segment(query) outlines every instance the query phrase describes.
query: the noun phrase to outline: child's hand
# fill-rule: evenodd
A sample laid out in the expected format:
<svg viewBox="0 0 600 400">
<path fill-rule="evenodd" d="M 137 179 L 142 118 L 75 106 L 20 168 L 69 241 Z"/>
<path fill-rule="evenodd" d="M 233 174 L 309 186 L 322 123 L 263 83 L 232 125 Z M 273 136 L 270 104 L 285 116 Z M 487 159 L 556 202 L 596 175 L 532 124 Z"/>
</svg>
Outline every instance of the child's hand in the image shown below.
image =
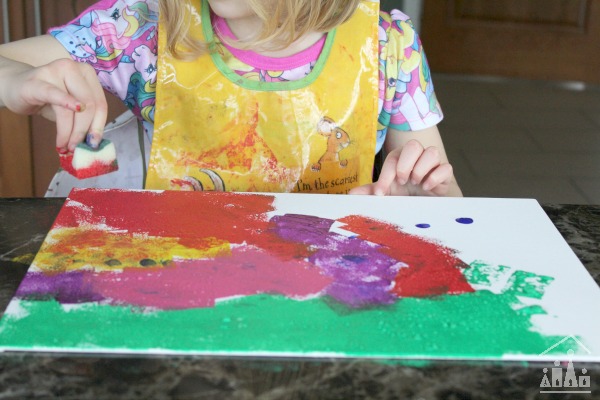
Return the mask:
<svg viewBox="0 0 600 400">
<path fill-rule="evenodd" d="M 449 163 L 443 163 L 440 156 L 440 151 L 435 147 L 424 148 L 417 140 L 410 140 L 403 148 L 393 150 L 386 158 L 377 182 L 350 190 L 350 194 L 367 194 L 401 196 L 444 196 L 448 194 L 449 187 L 453 180 L 452 167 Z"/>
<path fill-rule="evenodd" d="M 453 179 L 453 170 L 451 164 L 442 162 L 440 151 L 435 147 L 424 148 L 417 140 L 410 140 L 404 147 L 396 149 L 389 153 L 384 162 L 379 178 L 377 182 L 352 189 L 349 194 L 365 194 L 409 196 L 407 195 L 424 196 L 429 195 L 442 196 L 447 195 Z"/>
<path fill-rule="evenodd" d="M 388 154 L 377 182 L 352 189 L 349 194 L 401 195 L 452 196 L 461 197 L 462 193 L 453 175 L 453 170 L 448 161 L 437 125 L 422 130 L 402 132 L 392 128 L 388 129 L 384 145 L 385 150 Z"/>
<path fill-rule="evenodd" d="M 57 129 L 57 150 L 61 152 L 74 151 L 75 147 L 87 137 L 88 143 L 94 147 L 101 141 L 103 131 L 107 116 L 107 104 L 103 89 L 93 68 L 86 64 L 76 62 L 69 59 L 59 59 L 37 68 L 29 65 L 6 59 L 0 59 L 4 63 L 13 63 L 2 72 L 11 71 L 7 74 L 2 74 L 1 96 L 2 102 L 9 109 L 17 113 L 30 115 L 39 114 L 52 121 L 56 121 Z"/>
</svg>

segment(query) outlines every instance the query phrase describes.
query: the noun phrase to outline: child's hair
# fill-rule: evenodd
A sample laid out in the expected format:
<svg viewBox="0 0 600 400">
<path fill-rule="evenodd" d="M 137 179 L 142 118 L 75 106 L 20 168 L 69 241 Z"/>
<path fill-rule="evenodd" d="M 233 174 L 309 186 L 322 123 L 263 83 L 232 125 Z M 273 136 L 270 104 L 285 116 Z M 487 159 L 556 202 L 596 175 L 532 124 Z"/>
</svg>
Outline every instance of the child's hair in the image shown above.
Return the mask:
<svg viewBox="0 0 600 400">
<path fill-rule="evenodd" d="M 357 8 L 362 0 L 247 0 L 250 7 L 264 23 L 264 29 L 251 41 L 242 43 L 238 42 L 233 44 L 238 47 L 246 49 L 259 45 L 275 50 L 284 48 L 306 33 L 311 31 L 326 32 L 336 27 L 349 19 Z M 183 60 L 193 60 L 207 51 L 207 43 L 191 37 L 187 32 L 191 21 L 191 13 L 186 11 L 190 7 L 189 0 L 159 0 L 160 11 L 160 22 L 165 28 L 166 36 L 166 50 L 168 54 Z"/>
</svg>

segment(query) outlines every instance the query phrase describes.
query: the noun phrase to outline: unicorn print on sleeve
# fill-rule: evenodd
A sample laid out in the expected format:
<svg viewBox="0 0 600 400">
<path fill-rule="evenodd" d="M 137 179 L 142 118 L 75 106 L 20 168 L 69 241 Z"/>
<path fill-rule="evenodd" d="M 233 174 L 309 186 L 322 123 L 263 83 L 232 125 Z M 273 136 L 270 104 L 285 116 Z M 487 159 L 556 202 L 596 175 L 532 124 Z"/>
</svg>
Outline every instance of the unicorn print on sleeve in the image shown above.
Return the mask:
<svg viewBox="0 0 600 400">
<path fill-rule="evenodd" d="M 397 10 L 393 10 L 390 14 L 384 12 L 380 13 L 379 39 L 380 53 L 379 59 L 380 69 L 379 105 L 380 109 L 378 132 L 378 149 L 380 148 L 389 127 L 402 131 L 414 131 L 424 129 L 438 124 L 443 118 L 443 114 L 435 94 L 431 78 L 431 73 L 420 38 L 414 29 L 408 16 Z"/>
<path fill-rule="evenodd" d="M 103 88 L 117 96 L 138 116 L 149 122 L 153 122 L 154 114 L 157 56 L 157 34 L 158 6 L 156 0 L 106 0 L 101 1 L 87 9 L 80 17 L 61 27 L 51 29 L 49 33 L 62 43 L 76 61 L 88 63 L 96 70 Z"/>
</svg>

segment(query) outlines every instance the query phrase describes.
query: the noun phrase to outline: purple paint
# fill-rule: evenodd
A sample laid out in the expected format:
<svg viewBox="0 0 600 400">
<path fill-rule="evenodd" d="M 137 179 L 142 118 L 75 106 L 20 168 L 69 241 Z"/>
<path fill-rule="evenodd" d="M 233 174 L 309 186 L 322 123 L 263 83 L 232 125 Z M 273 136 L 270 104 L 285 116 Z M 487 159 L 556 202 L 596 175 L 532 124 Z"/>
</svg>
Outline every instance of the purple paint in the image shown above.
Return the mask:
<svg viewBox="0 0 600 400">
<path fill-rule="evenodd" d="M 327 236 L 331 227 L 336 220 L 307 215 L 291 214 L 273 217 L 271 221 L 275 226 L 276 234 L 283 239 L 291 241 L 298 242 L 310 245 L 323 245 L 327 243 Z"/>
<path fill-rule="evenodd" d="M 326 289 L 325 293 L 335 299 L 351 307 L 356 308 L 381 304 L 393 304 L 398 297 L 391 293 L 396 275 L 401 265 L 398 261 L 380 252 L 380 246 L 368 242 L 356 237 L 348 237 L 329 231 L 334 221 L 310 216 L 298 215 L 287 215 L 272 218 L 276 225 L 275 229 L 282 238 L 309 244 L 312 253 L 309 257 L 309 262 L 319 267 L 324 274 L 335 279 Z"/>
<path fill-rule="evenodd" d="M 109 304 L 153 307 L 164 310 L 171 309 L 183 309 L 199 307 L 213 307 L 218 299 L 262 293 L 279 293 L 289 298 L 301 299 L 318 295 L 328 286 L 332 279 L 304 260 L 293 260 L 283 261 L 273 256 L 267 251 L 248 246 L 233 249 L 231 255 L 210 259 L 174 261 L 169 267 L 126 268 L 119 272 L 82 270 L 57 274 L 28 273 L 17 294 L 18 297 L 31 300 L 53 298 L 63 304 L 70 304 L 102 301 Z"/>
<path fill-rule="evenodd" d="M 38 272 L 29 272 L 23 280 L 16 294 L 18 298 L 33 299 L 51 297 L 64 304 L 74 304 L 105 300 L 102 295 L 95 293 L 89 278 L 85 277 L 90 274 L 85 271 L 73 271 L 56 274 L 49 274 Z"/>
<path fill-rule="evenodd" d="M 457 218 L 456 221 L 457 222 L 461 224 L 471 224 L 475 221 L 471 218 L 467 218 L 465 217 L 463 218 Z"/>
<path fill-rule="evenodd" d="M 426 229 L 431 227 L 431 225 L 429 224 L 424 223 L 420 224 L 417 224 L 415 225 L 417 228 Z"/>
</svg>

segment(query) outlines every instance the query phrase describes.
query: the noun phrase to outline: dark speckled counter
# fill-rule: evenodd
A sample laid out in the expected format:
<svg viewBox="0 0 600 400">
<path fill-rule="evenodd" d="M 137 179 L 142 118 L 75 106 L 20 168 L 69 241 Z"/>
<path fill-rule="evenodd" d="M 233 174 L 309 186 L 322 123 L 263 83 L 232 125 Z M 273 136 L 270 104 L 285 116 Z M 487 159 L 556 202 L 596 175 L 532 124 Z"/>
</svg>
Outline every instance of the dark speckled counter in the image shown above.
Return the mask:
<svg viewBox="0 0 600 400">
<path fill-rule="evenodd" d="M 10 353 L 0 355 L 0 399 L 49 398 L 72 399 L 285 399 L 434 399 L 454 400 L 465 399 L 600 399 L 600 363 L 577 364 L 578 368 L 586 368 L 591 378 L 592 394 L 540 394 L 539 386 L 547 363 L 528 363 L 419 362 L 403 363 L 390 363 L 360 360 L 284 360 L 156 356 L 114 356 Z M 63 203 L 63 199 L 0 199 L 0 308 L 4 311 Z M 595 280 L 600 285 L 600 206 L 560 205 L 544 205 L 544 209 Z"/>
</svg>

